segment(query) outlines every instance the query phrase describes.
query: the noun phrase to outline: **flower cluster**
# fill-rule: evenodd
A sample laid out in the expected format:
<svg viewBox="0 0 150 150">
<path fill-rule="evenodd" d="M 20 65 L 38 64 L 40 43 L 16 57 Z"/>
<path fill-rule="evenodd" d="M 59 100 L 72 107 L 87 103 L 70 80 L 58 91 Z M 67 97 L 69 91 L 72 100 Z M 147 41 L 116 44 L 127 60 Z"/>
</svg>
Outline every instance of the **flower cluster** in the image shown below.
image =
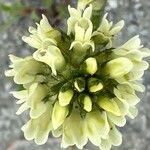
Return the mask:
<svg viewBox="0 0 150 150">
<path fill-rule="evenodd" d="M 79 7 L 76 9 L 69 6 L 69 10 L 70 16 L 67 22 L 68 26 L 67 34 L 57 30 L 49 25 L 47 18 L 43 15 L 43 17 L 39 24 L 37 24 L 37 28 L 29 27 L 30 36 L 23 36 L 23 40 L 36 50 L 33 55 L 25 58 L 21 58 L 11 55 L 10 56 L 11 63 L 10 70 L 6 71 L 6 76 L 13 76 L 15 83 L 23 86 L 23 90 L 11 92 L 15 98 L 19 99 L 16 104 L 21 104 L 21 106 L 17 112 L 18 115 L 29 109 L 30 119 L 22 128 L 24 135 L 27 140 L 34 140 L 38 145 L 43 144 L 47 141 L 50 131 L 56 137 L 62 136 L 61 146 L 65 148 L 69 146 L 76 145 L 80 150 L 89 141 L 100 148 L 102 150 L 110 150 L 112 145 L 119 146 L 122 141 L 122 136 L 116 126 L 121 127 L 125 125 L 127 115 L 131 118 L 135 118 L 138 112 L 136 106 L 135 106 L 140 100 L 136 94 L 136 92 L 144 92 L 144 87 L 140 81 L 146 69 L 148 68 L 148 63 L 142 59 L 149 56 L 150 56 L 150 51 L 142 46 L 138 35 L 134 37 L 121 46 L 114 48 L 113 43 L 114 36 L 124 27 L 124 21 L 121 21 L 114 25 L 106 19 L 107 15 L 104 16 L 98 29 L 96 30 L 93 29 L 93 24 L 91 20 L 92 12 L 92 5 L 85 7 Z"/>
</svg>

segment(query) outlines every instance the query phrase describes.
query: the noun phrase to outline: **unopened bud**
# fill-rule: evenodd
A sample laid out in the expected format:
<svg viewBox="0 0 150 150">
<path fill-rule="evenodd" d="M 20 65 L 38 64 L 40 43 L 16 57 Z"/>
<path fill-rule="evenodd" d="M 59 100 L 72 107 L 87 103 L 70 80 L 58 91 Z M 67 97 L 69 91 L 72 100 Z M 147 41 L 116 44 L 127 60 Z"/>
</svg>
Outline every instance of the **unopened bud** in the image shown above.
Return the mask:
<svg viewBox="0 0 150 150">
<path fill-rule="evenodd" d="M 95 92 L 99 91 L 103 89 L 103 84 L 96 78 L 90 78 L 88 82 L 88 87 L 90 92 Z"/>
<path fill-rule="evenodd" d="M 133 63 L 127 58 L 123 57 L 119 57 L 121 58 L 117 58 L 108 62 L 106 66 L 106 72 L 109 73 L 112 78 L 117 78 L 123 76 L 131 71 L 133 67 Z"/>
<path fill-rule="evenodd" d="M 92 75 L 95 73 L 96 73 L 97 69 L 97 62 L 95 58 L 89 57 L 91 58 L 89 58 L 85 60 L 86 66 L 86 72 Z"/>
<path fill-rule="evenodd" d="M 99 96 L 98 102 L 97 102 L 100 107 L 106 111 L 111 112 L 111 113 L 117 115 L 115 116 L 120 116 L 121 114 L 120 110 L 115 100 L 115 98 L 113 99 L 106 96 L 101 96 L 100 98 Z"/>
<path fill-rule="evenodd" d="M 78 92 L 80 92 L 84 91 L 85 87 L 85 80 L 82 78 L 77 78 L 74 83 L 74 85 Z"/>
<path fill-rule="evenodd" d="M 60 105 L 63 106 L 67 106 L 70 102 L 73 96 L 73 90 L 70 89 L 64 92 L 60 91 L 58 96 L 59 102 Z"/>
<path fill-rule="evenodd" d="M 85 96 L 83 101 L 84 109 L 85 110 L 88 112 L 90 112 L 92 109 L 92 101 L 90 97 L 89 96 Z"/>
</svg>

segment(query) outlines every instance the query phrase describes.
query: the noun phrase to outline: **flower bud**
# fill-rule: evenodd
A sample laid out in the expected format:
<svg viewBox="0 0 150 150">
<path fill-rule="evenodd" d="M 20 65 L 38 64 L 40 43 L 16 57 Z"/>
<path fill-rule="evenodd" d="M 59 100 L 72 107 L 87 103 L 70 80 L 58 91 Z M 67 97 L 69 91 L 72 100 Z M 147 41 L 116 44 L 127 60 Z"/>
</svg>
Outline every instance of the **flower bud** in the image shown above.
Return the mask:
<svg viewBox="0 0 150 150">
<path fill-rule="evenodd" d="M 59 102 L 56 102 L 53 109 L 52 116 L 52 124 L 54 129 L 56 129 L 62 125 L 65 119 L 68 114 L 68 107 L 66 106 L 64 107 L 59 104 Z"/>
<path fill-rule="evenodd" d="M 95 58 L 89 57 L 91 58 L 89 58 L 85 60 L 86 66 L 86 72 L 89 74 L 94 75 L 92 74 L 96 73 L 97 69 L 97 62 Z"/>
<path fill-rule="evenodd" d="M 73 90 L 69 89 L 70 90 L 64 91 L 66 92 L 60 91 L 58 96 L 59 102 L 60 105 L 63 106 L 67 106 L 70 102 L 73 96 Z"/>
<path fill-rule="evenodd" d="M 88 112 L 90 112 L 92 109 L 92 101 L 90 97 L 89 96 L 85 96 L 83 101 L 84 109 L 85 110 Z"/>
<path fill-rule="evenodd" d="M 117 104 L 114 99 L 112 99 L 106 96 L 105 97 L 101 96 L 100 98 L 99 96 L 98 102 L 97 102 L 99 106 L 103 109 L 116 115 L 116 116 L 120 116 L 121 114 L 120 110 Z"/>
<path fill-rule="evenodd" d="M 80 92 L 84 91 L 85 87 L 85 80 L 82 78 L 77 78 L 74 83 L 74 85 L 78 92 Z"/>
<path fill-rule="evenodd" d="M 103 89 L 103 85 L 98 79 L 94 78 L 90 78 L 88 82 L 88 87 L 90 92 L 95 92 L 99 91 Z"/>
<path fill-rule="evenodd" d="M 106 72 L 110 74 L 109 75 L 113 78 L 116 78 L 121 77 L 128 73 L 132 70 L 133 66 L 133 64 L 129 59 L 124 57 L 119 57 L 121 58 L 117 58 L 108 62 L 106 66 Z"/>
</svg>

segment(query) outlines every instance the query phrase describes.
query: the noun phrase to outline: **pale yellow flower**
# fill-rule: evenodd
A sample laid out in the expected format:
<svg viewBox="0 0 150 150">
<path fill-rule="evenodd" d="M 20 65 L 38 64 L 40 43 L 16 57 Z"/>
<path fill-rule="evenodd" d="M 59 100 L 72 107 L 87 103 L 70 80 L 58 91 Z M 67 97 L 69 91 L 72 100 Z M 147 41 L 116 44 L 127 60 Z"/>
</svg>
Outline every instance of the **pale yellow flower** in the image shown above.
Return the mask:
<svg viewBox="0 0 150 150">
<path fill-rule="evenodd" d="M 38 84 L 39 83 L 35 83 L 31 85 L 28 90 L 18 91 L 11 92 L 15 98 L 19 99 L 18 104 L 21 104 L 21 106 L 17 112 L 15 113 L 19 115 L 26 110 L 30 108 L 30 117 L 34 119 L 37 118 L 43 114 L 46 110 L 46 106 L 43 100 L 47 95 L 48 91 L 48 89 L 46 85 Z"/>
<path fill-rule="evenodd" d="M 38 61 L 43 62 L 51 67 L 52 71 L 53 74 L 56 75 L 57 75 L 57 70 L 61 71 L 65 65 L 65 60 L 59 48 L 53 45 L 51 45 L 45 50 L 46 49 L 40 50 L 38 50 L 35 52 L 33 54 L 34 59 Z"/>
<path fill-rule="evenodd" d="M 44 66 L 39 62 L 35 61 L 32 57 L 20 58 L 13 55 L 9 55 L 9 57 L 12 63 L 9 67 L 12 68 L 4 73 L 6 74 L 4 75 L 9 76 L 14 76 L 14 82 L 18 84 L 25 84 L 33 82 L 36 78 L 36 74 L 43 72 L 42 66 Z"/>
<path fill-rule="evenodd" d="M 95 37 L 99 40 L 96 41 L 101 44 L 106 44 L 108 48 L 112 47 L 112 42 L 114 34 L 115 35 L 119 32 L 120 32 L 124 25 L 124 21 L 123 20 L 119 22 L 114 25 L 113 26 L 113 22 L 110 22 L 106 19 L 107 15 L 108 14 L 105 14 L 99 27 L 93 34 L 93 37 Z"/>
<path fill-rule="evenodd" d="M 95 46 L 93 41 L 91 40 L 93 27 L 92 22 L 88 19 L 81 19 L 80 21 L 75 24 L 75 39 L 71 44 L 70 49 L 74 49 L 73 48 L 76 50 L 84 51 L 90 48 L 92 48 L 92 52 L 93 51 L 95 50 Z"/>
<path fill-rule="evenodd" d="M 67 35 L 68 34 L 69 36 L 72 32 L 74 35 L 75 31 L 75 27 L 76 23 L 80 22 L 84 22 L 81 20 L 86 20 L 85 22 L 91 18 L 92 12 L 92 5 L 91 5 L 88 7 L 83 11 L 80 9 L 76 9 L 69 6 L 68 7 L 69 12 L 70 16 L 67 21 L 68 27 Z"/>
<path fill-rule="evenodd" d="M 9 56 L 12 63 L 9 70 L 4 74 L 10 77 L 14 77 L 15 83 L 21 85 L 23 90 L 11 92 L 17 100 L 17 104 L 21 105 L 16 114 L 20 114 L 29 109 L 29 115 L 30 119 L 22 128 L 24 135 L 27 140 L 33 140 L 39 145 L 45 144 L 51 131 L 53 136 L 62 138 L 61 147 L 64 148 L 74 145 L 81 150 L 87 144 L 88 140 L 93 144 L 103 150 L 110 150 L 112 146 L 119 146 L 122 142 L 122 136 L 117 127 L 123 127 L 126 123 L 126 116 L 134 119 L 138 113 L 136 106 L 140 100 L 135 92 L 144 92 L 144 86 L 141 82 L 142 76 L 149 65 L 143 58 L 150 56 L 150 51 L 142 46 L 139 36 L 135 36 L 121 46 L 117 47 L 112 47 L 113 40 L 115 35 L 120 32 L 124 25 L 124 21 L 121 21 L 114 25 L 106 19 L 107 15 L 103 17 L 99 27 L 97 30 L 94 29 L 95 25 L 93 22 L 92 11 L 97 12 L 100 7 L 99 0 L 80 0 L 77 9 L 68 7 L 70 16 L 67 21 L 68 25 L 68 33 L 60 32 L 53 28 L 49 23 L 47 18 L 43 15 L 42 19 L 36 28 L 30 27 L 29 29 L 30 35 L 27 37 L 22 37 L 24 41 L 36 49 L 32 56 L 24 58 L 20 58 L 12 55 Z"/>
<path fill-rule="evenodd" d="M 46 109 L 45 113 L 44 113 L 38 118 L 29 120 L 22 128 L 22 130 L 24 133 L 24 135 L 27 140 L 33 140 L 34 138 L 35 143 L 39 145 L 41 145 L 45 143 L 46 143 L 47 139 L 48 139 L 49 133 L 52 129 L 51 117 L 52 109 L 52 105 L 49 103 L 44 104 L 46 105 Z"/>
<path fill-rule="evenodd" d="M 33 47 L 37 49 L 44 49 L 48 47 L 48 46 L 52 44 L 52 45 L 56 45 L 58 40 L 60 39 L 61 33 L 58 31 L 52 28 L 48 21 L 48 20 L 45 15 L 42 15 L 42 21 L 41 19 L 40 24 L 37 24 L 37 29 L 33 27 L 29 27 L 29 31 L 31 35 L 27 36 L 23 36 L 23 38 L 22 38 L 24 42 L 28 43 L 31 47 Z"/>
</svg>

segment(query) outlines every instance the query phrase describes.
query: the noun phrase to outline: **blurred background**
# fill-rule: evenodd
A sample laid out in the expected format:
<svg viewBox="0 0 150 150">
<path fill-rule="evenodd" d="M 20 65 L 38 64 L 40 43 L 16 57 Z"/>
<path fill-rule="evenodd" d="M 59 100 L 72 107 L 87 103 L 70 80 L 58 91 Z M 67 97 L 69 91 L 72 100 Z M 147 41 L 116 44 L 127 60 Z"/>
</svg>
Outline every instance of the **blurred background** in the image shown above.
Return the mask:
<svg viewBox="0 0 150 150">
<path fill-rule="evenodd" d="M 16 88 L 12 80 L 5 77 L 3 72 L 8 68 L 9 62 L 8 58 L 8 54 L 12 54 L 23 57 L 29 55 L 34 51 L 29 46 L 22 42 L 21 37 L 25 34 L 27 34 L 27 30 L 29 25 L 35 26 L 35 22 L 39 21 L 42 13 L 46 15 L 53 26 L 58 27 L 63 29 L 66 24 L 66 18 L 68 17 L 67 4 L 75 5 L 76 1 L 74 0 L 0 0 L 0 150 L 61 150 L 60 145 L 60 139 L 55 139 L 50 136 L 49 140 L 46 144 L 42 146 L 38 146 L 32 142 L 27 142 L 24 138 L 20 128 L 27 120 L 27 115 L 25 114 L 18 117 L 15 113 L 18 107 L 15 103 L 15 99 L 8 93 Z M 106 11 L 109 12 L 109 18 L 115 22 L 124 19 L 126 23 L 126 26 L 120 35 L 117 41 L 117 45 L 139 33 L 143 43 L 146 47 L 150 47 L 150 0 L 108 0 Z M 126 126 L 120 129 L 123 135 L 123 144 L 119 147 L 113 147 L 114 150 L 150 150 L 150 143 L 149 145 L 150 137 L 150 69 L 146 71 L 144 76 L 143 81 L 146 87 L 145 93 L 141 95 L 141 101 L 138 105 L 139 110 L 139 114 L 137 118 L 133 120 L 128 120 Z M 86 148 L 89 150 L 97 150 L 89 143 Z"/>
</svg>

